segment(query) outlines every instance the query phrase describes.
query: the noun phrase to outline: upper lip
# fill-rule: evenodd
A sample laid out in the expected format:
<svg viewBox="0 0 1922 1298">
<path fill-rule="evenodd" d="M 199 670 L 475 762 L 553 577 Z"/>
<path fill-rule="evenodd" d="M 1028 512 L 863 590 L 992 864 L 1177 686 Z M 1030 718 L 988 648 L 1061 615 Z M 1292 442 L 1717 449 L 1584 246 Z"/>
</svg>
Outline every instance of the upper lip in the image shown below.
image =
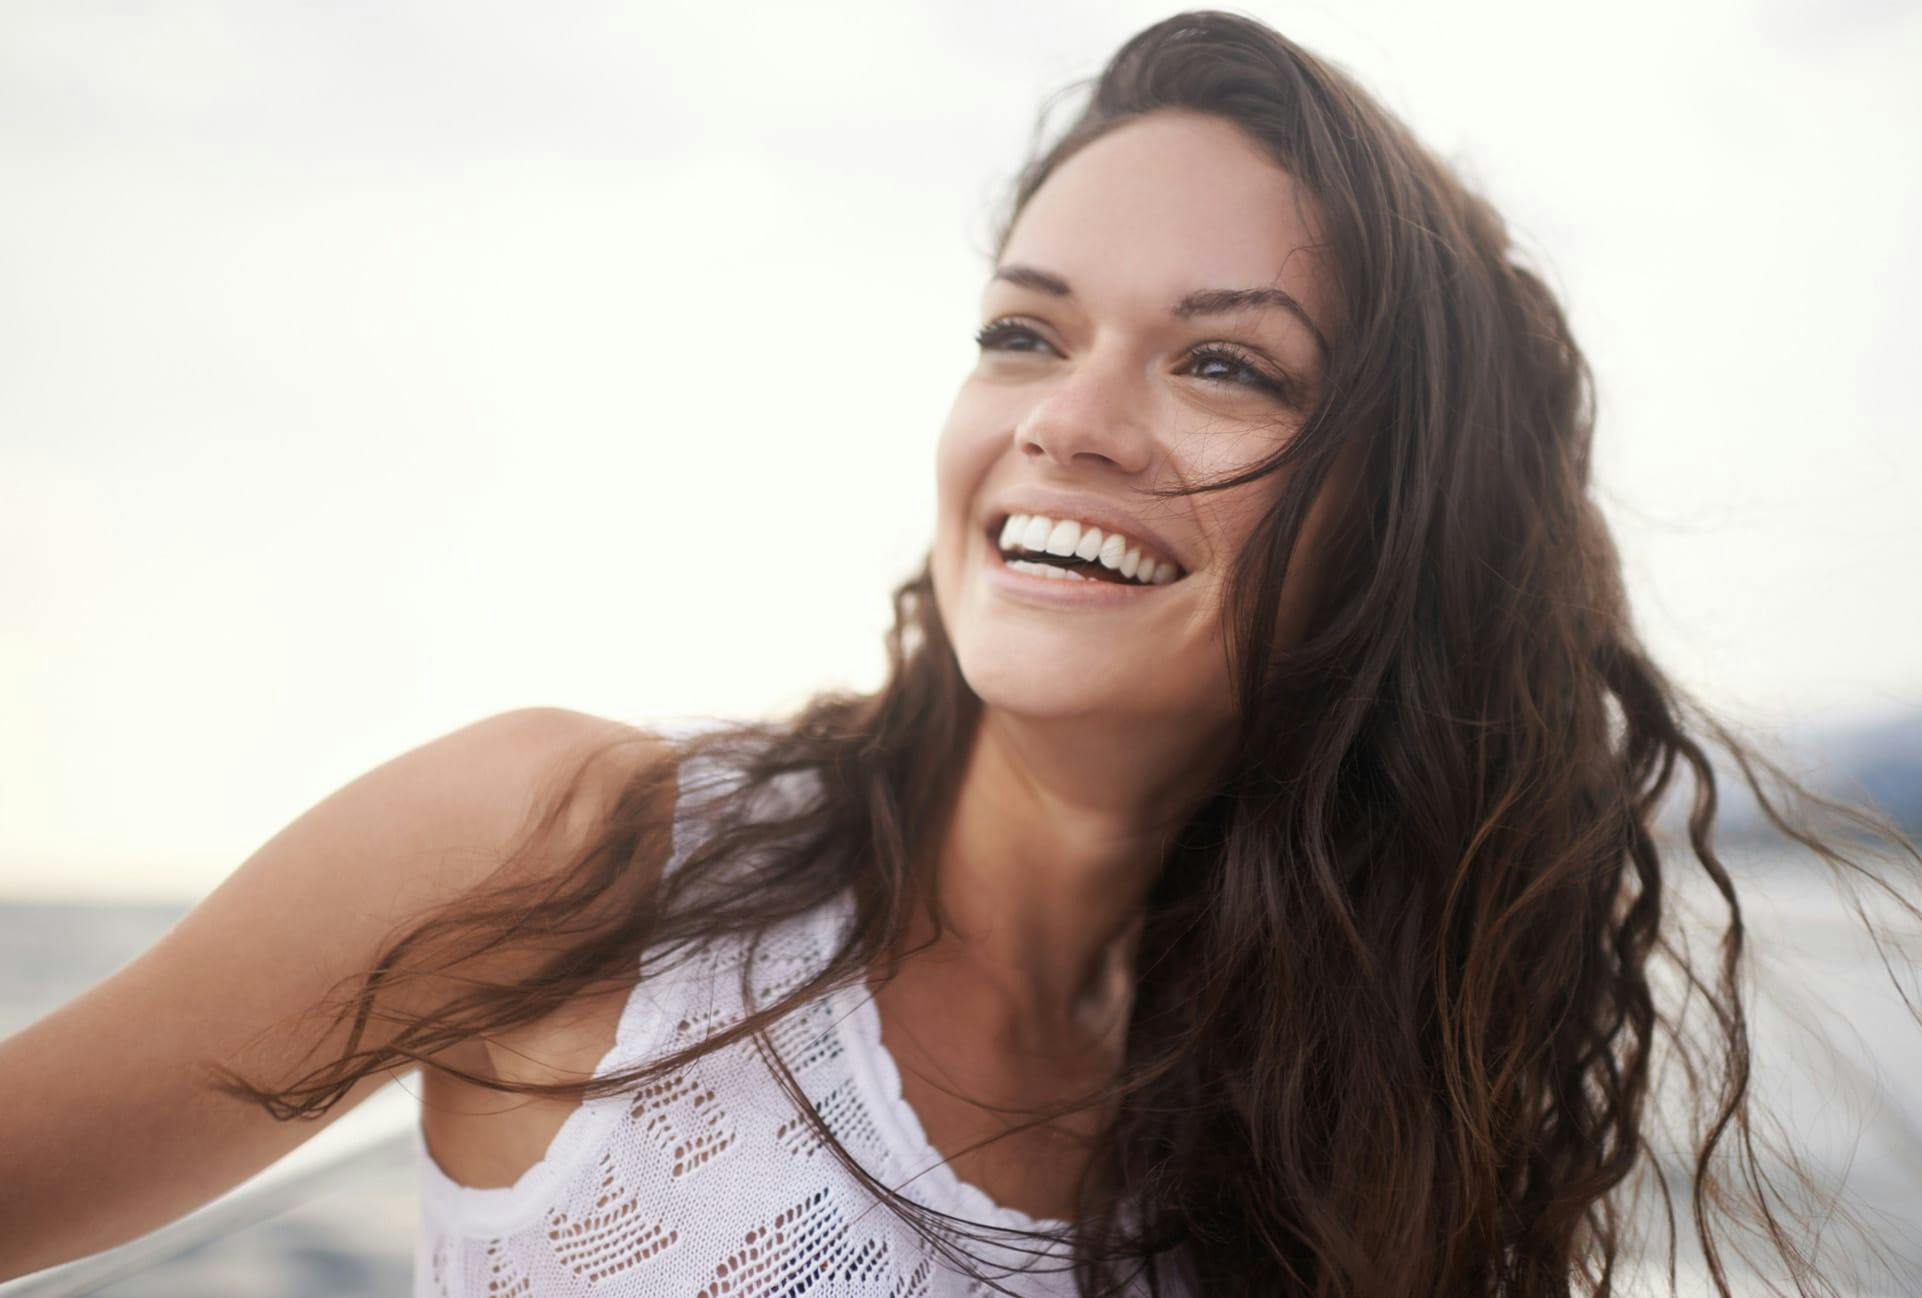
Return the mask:
<svg viewBox="0 0 1922 1298">
<path fill-rule="evenodd" d="M 1072 519 L 1097 526 L 1105 533 L 1118 532 L 1149 547 L 1156 556 L 1173 560 L 1185 574 L 1194 569 L 1185 556 L 1148 525 L 1119 508 L 1096 497 L 1031 491 L 1013 493 L 1000 501 L 988 521 L 992 530 L 991 541 L 997 540 L 1005 519 L 1014 514 L 1040 515 L 1055 519 Z"/>
</svg>

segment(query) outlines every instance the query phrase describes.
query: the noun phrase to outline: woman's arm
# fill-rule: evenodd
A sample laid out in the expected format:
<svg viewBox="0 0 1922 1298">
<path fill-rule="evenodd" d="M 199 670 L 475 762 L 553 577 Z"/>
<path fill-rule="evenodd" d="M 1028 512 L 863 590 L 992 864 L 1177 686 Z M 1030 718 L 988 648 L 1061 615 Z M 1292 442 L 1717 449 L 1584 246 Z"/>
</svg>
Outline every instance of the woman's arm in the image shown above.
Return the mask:
<svg viewBox="0 0 1922 1298">
<path fill-rule="evenodd" d="M 562 843 L 589 830 L 600 806 L 619 789 L 624 764 L 656 757 L 667 747 L 622 725 L 562 709 L 532 708 L 495 715 L 396 757 L 331 794 L 277 833 L 148 951 L 89 991 L 0 1043 L 0 1281 L 122 1243 L 181 1216 L 271 1164 L 388 1080 L 383 1073 L 367 1078 L 320 1120 L 281 1122 L 251 1104 L 208 1090 L 203 1066 L 211 1060 L 233 1067 L 250 1081 L 285 1084 L 346 1040 L 326 1017 L 300 1018 L 346 979 L 364 972 L 410 919 L 463 894 L 498 868 L 527 826 L 536 798 L 593 746 L 618 734 L 634 738 L 618 762 L 593 768 L 585 796 L 562 824 Z M 419 1011 L 450 990 L 430 980 L 395 989 L 394 1004 Z M 511 973 L 512 952 L 462 970 L 484 977 Z M 375 1019 L 361 1045 L 378 1046 L 390 1030 Z"/>
</svg>

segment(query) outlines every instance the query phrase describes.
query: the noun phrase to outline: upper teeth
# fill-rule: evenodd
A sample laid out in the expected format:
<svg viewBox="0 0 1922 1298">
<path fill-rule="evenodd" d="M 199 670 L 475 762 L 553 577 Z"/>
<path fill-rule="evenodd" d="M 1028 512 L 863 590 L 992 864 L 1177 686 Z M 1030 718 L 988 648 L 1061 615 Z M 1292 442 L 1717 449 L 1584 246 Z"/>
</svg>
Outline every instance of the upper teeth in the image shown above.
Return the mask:
<svg viewBox="0 0 1922 1298">
<path fill-rule="evenodd" d="M 1013 514 L 1005 521 L 998 539 L 1001 550 L 1022 550 L 1066 556 L 1071 554 L 1085 560 L 1096 561 L 1142 584 L 1167 584 L 1182 574 L 1178 566 L 1168 559 L 1144 555 L 1140 545 L 1117 531 L 1104 534 L 1101 529 L 1070 519 L 1054 519 L 1041 515 Z"/>
</svg>

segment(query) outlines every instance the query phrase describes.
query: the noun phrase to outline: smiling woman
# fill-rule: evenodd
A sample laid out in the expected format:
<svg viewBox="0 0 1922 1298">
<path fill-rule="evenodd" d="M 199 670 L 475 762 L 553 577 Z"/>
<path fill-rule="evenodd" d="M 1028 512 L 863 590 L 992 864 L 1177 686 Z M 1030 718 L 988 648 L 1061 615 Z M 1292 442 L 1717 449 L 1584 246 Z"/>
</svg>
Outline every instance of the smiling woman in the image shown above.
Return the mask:
<svg viewBox="0 0 1922 1298">
<path fill-rule="evenodd" d="M 1742 905 L 1711 840 L 1718 795 L 1702 738 L 1727 746 L 1772 820 L 1848 876 L 1871 876 L 1865 837 L 1821 834 L 1783 807 L 1815 805 L 1917 857 L 1885 820 L 1811 795 L 1667 682 L 1635 636 L 1613 544 L 1591 495 L 1592 379 L 1557 301 L 1512 254 L 1502 220 L 1348 77 L 1251 18 L 1198 10 L 1149 26 L 1112 55 L 1077 118 L 1019 173 L 985 280 L 973 364 L 940 431 L 932 548 L 895 594 L 887 681 L 871 694 L 820 694 L 789 716 L 660 732 L 542 708 L 489 718 L 375 769 L 289 825 L 140 962 L 1 1047 L 1 1273 L 59 1261 L 174 1217 L 281 1154 L 400 1069 L 422 1069 L 420 1295 L 1422 1295 L 1610 1293 L 1636 1255 L 1640 1177 L 1673 1175 L 1654 1089 L 1664 1049 L 1679 1057 L 1697 1235 L 1718 1290 L 1730 1228 L 1759 1230 L 1800 1293 L 1820 1289 L 1794 1216 L 1761 1175 L 1751 1124 Z M 1724 906 L 1712 964 L 1693 959 L 1675 899 L 1698 878 Z M 1654 820 L 1682 765 L 1695 780 L 1685 851 L 1661 841 Z M 1708 1032 L 1689 1031 L 1686 1000 L 1710 1006 Z M 118 1070 L 87 1066 L 111 1042 Z"/>
<path fill-rule="evenodd" d="M 938 448 L 938 516 L 930 582 L 969 688 L 1028 718 L 1080 718 L 1131 730 L 1133 744 L 1173 770 L 1224 750 L 1236 713 L 1221 630 L 1235 563 L 1291 475 L 1261 467 L 1300 435 L 1331 350 L 1323 321 L 1337 321 L 1339 297 L 1307 199 L 1293 175 L 1238 122 L 1178 106 L 1140 112 L 1061 154 L 1008 229 L 983 297 L 980 362 L 955 399 Z M 1314 597 L 1325 511 L 1306 532 L 1275 617 L 1278 650 L 1298 636 Z M 1099 570 L 1101 547 L 1119 535 L 1113 570 L 1147 585 L 1059 581 L 1029 560 L 1003 562 L 1005 549 L 1082 558 Z M 1004 548 L 998 535 L 1016 513 L 1029 519 Z M 1171 494 L 1212 479 L 1226 485 L 1204 496 Z M 1199 791 L 1166 789 L 1174 815 Z"/>
</svg>

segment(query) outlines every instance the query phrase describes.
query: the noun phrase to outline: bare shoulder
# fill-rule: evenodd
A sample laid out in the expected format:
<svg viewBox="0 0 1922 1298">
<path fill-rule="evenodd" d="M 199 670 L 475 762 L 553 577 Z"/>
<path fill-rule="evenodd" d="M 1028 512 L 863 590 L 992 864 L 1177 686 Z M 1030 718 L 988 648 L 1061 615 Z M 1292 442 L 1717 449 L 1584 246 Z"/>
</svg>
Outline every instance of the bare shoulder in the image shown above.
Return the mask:
<svg viewBox="0 0 1922 1298">
<path fill-rule="evenodd" d="M 511 1185 L 541 1157 L 576 1102 L 502 1093 L 465 1077 L 512 1083 L 575 1081 L 589 1074 L 611 1047 L 632 984 L 630 980 L 566 999 L 540 1018 L 470 1040 L 447 1051 L 421 1071 L 422 1127 L 431 1159 L 456 1182 L 477 1188 Z M 519 867 L 538 872 L 556 862 L 572 862 L 603 830 L 616 802 L 652 764 L 674 765 L 679 754 L 671 743 L 655 733 L 581 713 L 543 708 L 489 718 L 444 757 L 455 766 L 471 755 L 458 750 L 471 745 L 484 751 L 479 760 L 499 763 L 510 773 L 503 786 L 522 790 L 513 799 L 520 812 L 502 815 L 490 834 L 526 833 L 535 815 L 558 811 L 544 850 Z M 639 812 L 660 827 L 655 855 L 626 863 L 627 877 L 596 900 L 593 910 L 610 923 L 646 901 L 664 863 L 676 781 L 667 777 L 653 782 L 657 799 Z M 508 950 L 489 976 L 511 980 L 526 973 Z M 557 800 L 558 781 L 577 791 L 565 804 Z"/>
<path fill-rule="evenodd" d="M 427 741 L 368 770 L 324 797 L 266 841 L 156 944 L 102 983 L 0 1043 L 0 1147 L 9 1150 L 9 1172 L 0 1185 L 0 1279 L 116 1243 L 184 1213 L 280 1157 L 400 1072 L 405 1061 L 363 1076 L 318 1122 L 283 1122 L 254 1104 L 212 1099 L 204 1086 L 209 1063 L 235 1069 L 250 1079 L 285 1085 L 314 1064 L 352 1049 L 379 1050 L 413 1016 L 433 1014 L 453 993 L 444 979 L 403 980 L 380 993 L 395 1015 L 377 1015 L 355 1036 L 347 1023 L 309 1012 L 357 981 L 425 914 L 460 910 L 519 873 L 565 869 L 638 774 L 674 753 L 667 741 L 626 725 L 566 709 L 539 707 L 497 713 Z M 529 953 L 505 942 L 464 968 L 466 973 L 513 984 Z M 606 893 L 621 905 L 650 883 L 651 861 L 616 871 Z M 546 824 L 545 850 L 523 852 L 529 832 Z M 669 791 L 657 814 L 670 816 L 673 779 L 642 782 Z M 414 1054 L 432 1073 L 440 1054 Z M 652 823 L 652 802 L 631 812 Z"/>
<path fill-rule="evenodd" d="M 646 903 L 669 851 L 678 749 L 659 733 L 587 713 L 552 707 L 532 707 L 491 715 L 400 758 L 384 796 L 421 806 L 444 805 L 417 821 L 428 838 L 413 857 L 420 896 L 401 912 L 485 897 L 489 888 L 544 881 L 574 868 L 605 831 L 610 817 L 639 788 L 649 789 L 647 805 L 622 809 L 630 828 L 640 819 L 653 829 L 633 859 L 622 861 L 580 918 L 617 918 Z M 544 953 L 539 945 L 509 943 L 469 971 L 483 977 L 511 979 L 529 970 Z"/>
<path fill-rule="evenodd" d="M 558 707 L 528 707 L 493 714 L 405 753 L 369 774 L 382 796 L 409 798 L 416 806 L 441 812 L 430 832 L 445 834 L 471 824 L 474 838 L 493 849 L 529 828 L 529 817 L 547 810 L 571 780 L 580 777 L 568 824 L 574 831 L 589 831 L 645 765 L 672 759 L 673 745 L 654 733 L 623 722 Z"/>
<path fill-rule="evenodd" d="M 666 741 L 625 723 L 558 707 L 525 707 L 489 715 L 400 753 L 342 786 L 280 832 L 257 855 L 270 869 L 250 860 L 224 887 L 244 887 L 250 871 L 271 879 L 272 900 L 283 905 L 306 889 L 330 895 L 329 911 L 351 904 L 366 918 L 361 931 L 369 939 L 380 924 L 399 925 L 487 886 L 566 866 L 572 854 L 585 845 L 628 784 L 646 766 L 672 757 Z"/>
</svg>

